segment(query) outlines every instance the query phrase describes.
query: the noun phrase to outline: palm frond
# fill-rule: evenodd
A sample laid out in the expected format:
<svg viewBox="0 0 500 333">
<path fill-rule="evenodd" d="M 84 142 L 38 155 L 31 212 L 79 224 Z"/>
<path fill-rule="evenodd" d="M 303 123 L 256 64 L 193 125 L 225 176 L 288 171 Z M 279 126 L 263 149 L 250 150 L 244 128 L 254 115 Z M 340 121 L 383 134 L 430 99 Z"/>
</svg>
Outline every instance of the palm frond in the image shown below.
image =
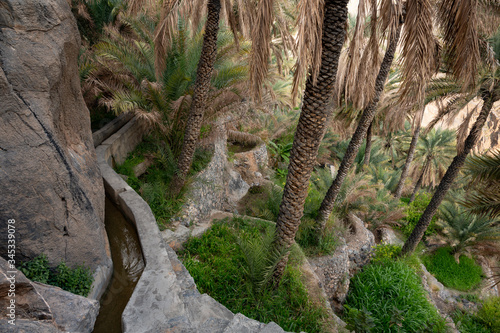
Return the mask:
<svg viewBox="0 0 500 333">
<path fill-rule="evenodd" d="M 436 41 L 433 32 L 432 21 L 433 23 L 431 3 L 427 0 L 417 0 L 413 1 L 408 1 L 406 5 L 406 15 L 403 35 L 402 38 L 402 52 L 401 56 L 402 76 L 403 79 L 400 90 L 400 102 L 403 104 L 417 104 L 417 109 L 421 107 L 424 99 L 425 89 L 430 78 L 436 67 Z"/>
<path fill-rule="evenodd" d="M 455 77 L 462 82 L 465 88 L 475 84 L 476 80 L 477 66 L 480 60 L 479 43 L 477 28 L 477 0 L 463 0 L 459 1 L 449 0 L 443 0 L 438 10 L 438 15 L 440 26 L 444 33 L 444 39 L 446 46 L 447 58 L 450 62 L 451 69 Z"/>
<path fill-rule="evenodd" d="M 300 88 L 304 83 L 310 65 L 313 83 L 315 83 L 318 75 L 321 62 L 322 46 L 321 42 L 322 38 L 324 0 L 300 0 L 298 6 L 299 9 L 298 20 L 297 60 L 294 71 L 294 75 L 292 91 L 292 101 L 294 105 Z"/>
</svg>

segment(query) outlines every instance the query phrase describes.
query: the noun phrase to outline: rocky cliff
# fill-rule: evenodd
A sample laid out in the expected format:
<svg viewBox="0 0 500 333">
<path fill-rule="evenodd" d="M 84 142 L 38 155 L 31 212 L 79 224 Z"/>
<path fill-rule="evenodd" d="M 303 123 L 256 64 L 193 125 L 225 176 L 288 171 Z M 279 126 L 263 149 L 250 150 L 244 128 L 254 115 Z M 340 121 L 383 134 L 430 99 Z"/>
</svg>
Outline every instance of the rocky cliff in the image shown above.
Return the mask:
<svg viewBox="0 0 500 333">
<path fill-rule="evenodd" d="M 84 263 L 95 271 L 99 266 L 110 267 L 111 261 L 104 226 L 104 190 L 91 135 L 89 114 L 81 94 L 77 63 L 80 44 L 80 38 L 74 17 L 66 0 L 0 0 L 0 217 L 0 254 L 7 258 L 7 219 L 15 219 L 16 261 L 32 258 L 42 253 L 46 253 L 52 266 L 64 260 L 71 266 L 77 263 Z"/>
</svg>

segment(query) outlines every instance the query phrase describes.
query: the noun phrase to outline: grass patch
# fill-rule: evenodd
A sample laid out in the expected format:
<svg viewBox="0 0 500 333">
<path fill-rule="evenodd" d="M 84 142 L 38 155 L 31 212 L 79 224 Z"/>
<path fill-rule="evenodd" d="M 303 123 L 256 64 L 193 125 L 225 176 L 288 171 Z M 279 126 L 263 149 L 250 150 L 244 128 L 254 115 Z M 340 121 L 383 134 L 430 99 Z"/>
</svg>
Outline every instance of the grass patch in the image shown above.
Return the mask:
<svg viewBox="0 0 500 333">
<path fill-rule="evenodd" d="M 347 328 L 359 332 L 445 332 L 445 322 L 438 314 L 436 309 L 427 301 L 420 277 L 416 274 L 414 269 L 403 259 L 398 260 L 384 260 L 379 263 L 373 263 L 365 267 L 363 271 L 352 278 L 349 292 L 345 305 L 346 311 L 344 319 L 348 324 Z"/>
<path fill-rule="evenodd" d="M 422 257 L 423 261 L 427 269 L 442 283 L 447 287 L 462 291 L 470 291 L 479 285 L 483 277 L 482 268 L 474 262 L 474 260 L 462 255 L 459 259 L 459 263 L 458 264 L 451 253 L 451 247 L 445 247 L 438 249 L 435 253 L 428 255 Z"/>
<path fill-rule="evenodd" d="M 484 301 L 483 306 L 479 310 L 477 316 L 485 325 L 491 329 L 491 332 L 500 332 L 500 297 L 490 297 Z"/>
<path fill-rule="evenodd" d="M 177 169 L 176 160 L 169 146 L 160 142 L 151 135 L 138 145 L 134 151 L 130 153 L 124 163 L 115 167 L 115 169 L 118 173 L 128 176 L 127 183 L 143 197 L 150 207 L 158 223 L 160 230 L 164 230 L 172 217 L 180 211 L 184 203 L 184 191 L 175 197 L 168 196 L 170 183 L 175 174 Z M 205 168 L 211 161 L 213 154 L 212 150 L 202 149 L 196 149 L 193 159 L 192 165 L 186 183 L 189 183 L 196 174 Z M 143 175 L 138 178 L 134 175 L 133 168 L 144 160 L 146 154 L 154 157 L 154 162 Z"/>
<path fill-rule="evenodd" d="M 409 198 L 401 198 L 401 202 L 405 203 L 404 204 L 405 210 L 404 212 L 405 216 L 401 221 L 401 225 L 399 228 L 406 237 L 409 237 L 429 203 L 431 199 L 431 194 L 429 193 L 424 192 L 417 194 L 415 199 L 412 203 L 408 205 Z M 436 226 L 437 216 L 434 216 L 424 234 L 423 239 L 424 240 L 429 236 L 436 233 Z"/>
<path fill-rule="evenodd" d="M 324 234 L 318 238 L 317 235 L 316 224 L 315 220 L 307 217 L 303 217 L 295 238 L 297 243 L 301 246 L 307 256 L 314 257 L 332 254 L 335 250 L 339 243 L 339 235 L 345 234 L 346 230 L 335 224 L 333 219 L 329 220 L 325 228 Z"/>
<path fill-rule="evenodd" d="M 184 245 L 185 249 L 180 254 L 184 264 L 194 279 L 201 293 L 207 293 L 235 313 L 240 312 L 249 317 L 265 323 L 273 321 L 280 325 L 284 330 L 296 332 L 304 331 L 311 332 L 322 332 L 322 322 L 327 315 L 325 310 L 309 302 L 307 291 L 301 280 L 301 274 L 297 266 L 299 258 L 292 251 L 285 274 L 278 289 L 261 288 L 256 292 L 255 286 L 249 278 L 252 268 L 248 267 L 246 255 L 238 243 L 239 238 L 250 242 L 257 240 L 274 229 L 273 224 L 263 221 L 249 221 L 241 219 L 234 219 L 215 223 L 211 229 L 204 234 L 202 238 L 192 238 Z"/>
<path fill-rule="evenodd" d="M 457 327 L 461 333 L 488 333 L 492 332 L 489 327 L 482 322 L 476 315 L 458 310 L 452 316 L 455 323 Z"/>
<path fill-rule="evenodd" d="M 93 278 L 91 270 L 81 265 L 76 266 L 74 269 L 69 268 L 63 260 L 53 271 L 49 267 L 48 259 L 45 254 L 42 254 L 30 261 L 21 263 L 19 268 L 28 279 L 39 282 L 59 287 L 64 290 L 68 291 L 72 293 L 86 297 L 89 294 L 91 286 L 93 282 Z"/>
</svg>

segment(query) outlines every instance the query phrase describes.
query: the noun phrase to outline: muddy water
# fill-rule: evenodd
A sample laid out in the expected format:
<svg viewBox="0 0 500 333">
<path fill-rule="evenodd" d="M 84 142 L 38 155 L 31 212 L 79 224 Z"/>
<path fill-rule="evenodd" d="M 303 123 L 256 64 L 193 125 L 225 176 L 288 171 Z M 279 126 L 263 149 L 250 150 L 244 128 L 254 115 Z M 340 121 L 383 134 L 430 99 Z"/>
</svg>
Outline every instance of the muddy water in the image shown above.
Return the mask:
<svg viewBox="0 0 500 333">
<path fill-rule="evenodd" d="M 101 300 L 101 308 L 94 327 L 94 333 L 121 333 L 121 315 L 141 275 L 144 268 L 144 263 L 140 244 L 135 227 L 123 217 L 121 213 L 108 198 L 106 198 L 105 225 L 109 240 L 114 267 L 112 279 L 109 286 Z"/>
</svg>

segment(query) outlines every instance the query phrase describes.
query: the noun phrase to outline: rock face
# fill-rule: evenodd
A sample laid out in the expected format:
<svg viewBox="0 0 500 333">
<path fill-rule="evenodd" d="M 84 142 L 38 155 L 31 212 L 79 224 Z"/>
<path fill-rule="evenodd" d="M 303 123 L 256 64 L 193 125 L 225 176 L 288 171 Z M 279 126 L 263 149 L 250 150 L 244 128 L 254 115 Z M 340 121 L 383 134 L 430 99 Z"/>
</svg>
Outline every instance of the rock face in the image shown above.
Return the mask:
<svg viewBox="0 0 500 333">
<path fill-rule="evenodd" d="M 0 228 L 7 231 L 7 219 L 15 219 L 16 261 L 30 259 L 43 252 L 48 256 L 50 264 L 54 266 L 64 259 L 70 266 L 77 263 L 89 266 L 94 270 L 112 266 L 104 226 L 104 190 L 91 135 L 89 113 L 82 98 L 77 70 L 77 60 L 80 44 L 80 39 L 75 20 L 66 0 L 1 0 L 0 5 L 0 129 L 0 182 L 2 189 L 0 200 Z M 0 253 L 7 253 L 7 232 L 1 232 Z"/>
<path fill-rule="evenodd" d="M 215 125 L 214 153 L 211 161 L 206 168 L 199 173 L 194 181 L 191 185 L 186 196 L 187 200 L 180 215 L 180 223 L 185 226 L 189 226 L 197 223 L 210 216 L 212 210 L 231 210 L 242 197 L 247 193 L 249 186 L 242 178 L 240 174 L 233 170 L 227 158 L 227 134 L 220 120 Z"/>
<path fill-rule="evenodd" d="M 236 170 L 240 173 L 244 181 L 249 184 L 256 185 L 262 184 L 263 180 L 262 172 L 266 170 L 268 166 L 268 156 L 266 147 L 267 146 L 263 143 L 248 151 L 234 154 L 234 166 Z"/>
<path fill-rule="evenodd" d="M 350 214 L 348 219 L 350 231 L 345 239 L 339 236 L 340 243 L 332 255 L 310 259 L 310 263 L 322 284 L 331 306 L 336 311 L 342 311 L 342 305 L 346 299 L 351 277 L 360 269 L 369 262 L 372 248 L 375 244 L 375 238 L 372 232 L 366 228 L 363 221 L 353 214 Z"/>
<path fill-rule="evenodd" d="M 92 332 L 100 304 L 95 300 L 72 294 L 59 288 L 31 281 L 25 277 L 23 273 L 11 268 L 4 259 L 0 258 L 0 332 L 13 332 L 12 327 L 17 332 L 75 332 L 88 333 Z M 13 299 L 15 305 L 13 314 L 8 308 L 12 302 Z M 14 318 L 15 326 L 8 322 Z M 10 287 L 13 282 L 16 288 Z M 16 291 L 12 293 L 11 289 Z"/>
<path fill-rule="evenodd" d="M 482 131 L 482 135 L 477 145 L 479 149 L 479 151 L 483 152 L 489 150 L 496 150 L 500 149 L 500 102 L 496 102 L 493 107 L 486 123 Z"/>
</svg>

